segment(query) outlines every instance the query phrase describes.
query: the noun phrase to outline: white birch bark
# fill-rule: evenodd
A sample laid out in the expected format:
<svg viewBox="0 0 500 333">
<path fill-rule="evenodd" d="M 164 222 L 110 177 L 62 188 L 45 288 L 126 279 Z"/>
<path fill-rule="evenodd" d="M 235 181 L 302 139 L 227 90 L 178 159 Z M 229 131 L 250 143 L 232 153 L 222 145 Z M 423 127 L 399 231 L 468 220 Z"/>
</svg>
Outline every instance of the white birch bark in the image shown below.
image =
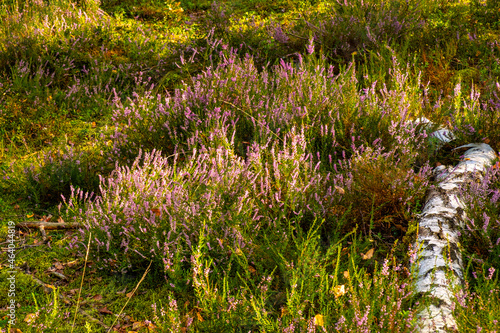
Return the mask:
<svg viewBox="0 0 500 333">
<path fill-rule="evenodd" d="M 457 325 L 452 313 L 453 288 L 463 284 L 463 267 L 461 254 L 458 245 L 459 238 L 458 234 L 459 228 L 463 227 L 465 218 L 464 205 L 459 196 L 459 188 L 467 182 L 478 181 L 483 177 L 484 172 L 496 155 L 494 151 L 489 145 L 483 143 L 479 144 L 469 144 L 458 148 L 470 148 L 456 167 L 439 166 L 433 170 L 438 184 L 428 192 L 427 200 L 422 213 L 419 217 L 419 231 L 416 245 L 420 250 L 420 256 L 417 262 L 417 280 L 416 291 L 433 298 L 433 303 L 419 314 L 419 332 L 446 332 L 457 330 Z M 450 136 L 441 130 L 439 135 Z"/>
</svg>

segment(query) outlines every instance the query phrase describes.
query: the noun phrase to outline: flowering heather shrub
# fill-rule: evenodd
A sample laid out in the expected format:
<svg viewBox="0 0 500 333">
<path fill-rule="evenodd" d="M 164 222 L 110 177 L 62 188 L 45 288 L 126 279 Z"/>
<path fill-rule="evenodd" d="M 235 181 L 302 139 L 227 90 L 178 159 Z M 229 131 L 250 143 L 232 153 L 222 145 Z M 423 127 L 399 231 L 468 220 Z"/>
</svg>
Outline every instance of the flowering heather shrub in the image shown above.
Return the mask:
<svg viewBox="0 0 500 333">
<path fill-rule="evenodd" d="M 189 300 L 203 311 L 204 322 L 193 323 L 193 313 L 186 313 L 186 321 L 198 327 L 262 327 L 278 330 L 300 331 L 312 326 L 316 314 L 324 315 L 326 331 L 356 331 L 358 325 L 369 331 L 374 328 L 389 329 L 405 323 L 399 331 L 410 331 L 414 321 L 411 286 L 403 280 L 409 277 L 408 271 L 386 259 L 379 277 L 377 267 L 372 277 L 355 267 L 356 252 L 350 253 L 350 260 L 343 259 L 339 219 L 330 217 L 327 209 L 340 200 L 342 195 L 334 186 L 338 179 L 330 173 L 324 174 L 306 151 L 305 134 L 292 128 L 281 145 L 271 143 L 267 146 L 252 145 L 246 160 L 235 155 L 233 150 L 224 147 L 195 150 L 188 161 L 179 164 L 178 155 L 166 158 L 156 151 L 139 155 L 131 167 L 118 167 L 107 179 L 101 178 L 101 193 L 96 198 L 77 189 L 66 202 L 66 220 L 84 221 L 85 227 L 69 246 L 82 254 L 88 233 L 92 231 L 91 252 L 94 264 L 99 268 L 124 271 L 139 269 L 152 260 L 156 272 L 163 275 L 173 291 L 166 306 L 172 311 L 165 313 L 161 304 L 155 309 L 157 324 L 167 329 L 180 325 L 181 315 L 177 303 L 185 303 L 182 290 L 191 289 Z M 332 235 L 332 241 L 327 250 L 323 247 L 318 232 L 322 220 Z M 303 230 L 302 225 L 309 219 L 314 220 L 308 231 Z M 349 300 L 351 307 L 344 307 L 339 297 Z M 286 300 L 280 300 L 279 296 L 285 289 Z M 376 297 L 381 302 L 372 302 Z M 215 316 L 224 312 L 224 317 Z"/>
<path fill-rule="evenodd" d="M 450 124 L 459 141 L 456 144 L 474 142 L 484 142 L 489 144 L 495 149 L 500 150 L 500 130 L 497 125 L 500 121 L 500 83 L 496 82 L 495 87 L 490 91 L 488 100 L 484 98 L 474 85 L 470 90 L 470 94 L 464 96 L 462 90 L 462 86 L 460 82 L 455 86 L 453 99 L 453 103 L 450 107 L 452 116 L 451 115 Z"/>
<path fill-rule="evenodd" d="M 467 218 L 463 232 L 463 241 L 467 248 L 469 257 L 475 262 L 477 266 L 481 266 L 485 263 L 491 267 L 500 267 L 500 195 L 500 182 L 498 164 L 488 170 L 480 183 L 473 182 L 466 188 L 461 193 L 466 206 Z M 488 267 L 481 267 L 480 270 L 490 268 Z M 477 244 L 481 244 L 480 248 Z"/>
<path fill-rule="evenodd" d="M 382 145 L 389 150 L 398 144 L 396 140 L 400 135 L 388 131 L 392 121 L 400 125 L 393 125 L 404 130 L 404 121 L 420 112 L 418 84 L 410 81 L 407 74 L 403 74 L 396 63 L 391 73 L 394 88 L 378 90 L 374 81 L 372 87 L 359 92 L 353 64 L 339 75 L 334 75 L 334 67 L 325 65 L 325 60 L 301 59 L 298 65 L 282 62 L 270 70 L 264 69 L 260 72 L 254 67 L 251 56 L 240 61 L 234 51 L 219 55 L 224 59 L 215 69 L 209 68 L 203 73 L 193 78 L 193 84 L 175 91 L 173 95 L 163 99 L 148 93 L 134 96 L 128 103 L 118 103 L 113 116 L 114 123 L 121 124 L 110 138 L 113 142 L 114 158 L 124 155 L 129 159 L 135 157 L 139 148 L 151 149 L 158 148 L 169 154 L 175 150 L 182 151 L 205 145 L 217 146 L 210 138 L 212 132 L 224 132 L 234 136 L 235 151 L 243 157 L 250 143 L 266 144 L 270 140 L 280 139 L 294 126 L 306 126 L 306 140 L 311 146 L 308 150 L 314 154 L 319 151 L 324 164 L 330 154 L 336 160 L 343 149 L 348 157 L 353 153 L 353 144 L 370 144 L 376 140 L 382 140 Z M 420 140 L 407 143 L 418 148 Z"/>
<path fill-rule="evenodd" d="M 77 209 L 83 194 L 81 190 L 74 191 L 67 202 L 67 207 L 76 220 L 86 220 L 86 229 L 96 235 L 93 244 L 97 249 L 95 255 L 101 258 L 99 262 L 102 268 L 112 262 L 128 268 L 151 257 L 169 273 L 174 257 L 189 259 L 188 255 L 203 232 L 214 256 L 223 260 L 225 248 L 241 250 L 252 254 L 252 234 L 270 228 L 275 228 L 286 219 L 299 221 L 308 212 L 314 219 L 326 217 L 328 205 L 337 200 L 338 194 L 334 189 L 332 176 L 318 173 L 318 165 L 313 164 L 310 154 L 305 153 L 305 134 L 293 131 L 285 137 L 283 151 L 275 144 L 263 146 L 255 144 L 251 147 L 246 161 L 234 155 L 233 150 L 224 147 L 203 149 L 200 153 L 194 150 L 188 162 L 183 166 L 177 162 L 178 154 L 174 158 L 173 165 L 169 165 L 169 158 L 161 157 L 160 152 L 153 151 L 137 158 L 131 167 L 118 167 L 109 179 L 101 178 L 101 195 L 94 200 L 86 201 L 82 212 Z M 82 233 L 80 241 L 86 236 Z"/>
<path fill-rule="evenodd" d="M 311 57 L 300 62 L 297 66 L 283 61 L 269 71 L 258 72 L 249 57 L 243 62 L 230 52 L 215 70 L 210 69 L 194 78 L 192 85 L 175 91 L 173 95 L 166 98 L 155 97 L 148 93 L 134 96 L 126 105 L 118 104 L 112 119 L 118 124 L 110 138 L 113 144 L 111 160 L 132 159 L 139 149 L 161 149 L 166 156 L 183 151 L 182 158 L 188 157 L 193 149 L 225 147 L 248 160 L 254 147 L 280 150 L 287 135 L 296 136 L 290 131 L 295 126 L 302 129 L 305 156 L 318 170 L 332 172 L 334 185 L 352 191 L 334 211 L 337 219 L 353 204 L 357 222 L 362 222 L 367 232 L 370 219 L 370 211 L 375 203 L 385 207 L 373 217 L 380 225 L 383 216 L 391 218 L 385 224 L 406 225 L 417 202 L 427 187 L 428 166 L 414 172 L 415 160 L 425 148 L 427 134 L 407 120 L 420 111 L 418 83 L 410 80 L 408 73 L 403 73 L 395 59 L 391 73 L 391 90 L 386 86 L 377 91 L 375 82 L 368 88 L 358 92 L 354 66 L 337 75 L 333 75 L 333 67 L 327 67 L 322 59 L 316 60 Z M 318 208 L 325 213 L 332 204 L 323 204 L 317 198 Z M 352 155 L 361 156 L 355 164 L 348 161 Z M 360 187 L 350 188 L 354 177 Z M 270 158 L 268 162 L 277 163 Z"/>
<path fill-rule="evenodd" d="M 305 22 L 284 30 L 290 30 L 292 36 L 299 36 L 308 37 L 306 31 L 311 31 L 315 43 L 320 45 L 325 53 L 330 57 L 348 61 L 352 60 L 352 53 L 367 50 L 376 50 L 392 44 L 411 34 L 422 26 L 421 17 L 420 1 L 388 1 L 366 0 L 350 0 L 348 1 L 338 1 L 331 4 L 325 4 L 319 14 L 315 12 L 307 15 Z M 275 40 L 279 42 L 290 43 L 286 38 L 279 38 Z"/>
</svg>

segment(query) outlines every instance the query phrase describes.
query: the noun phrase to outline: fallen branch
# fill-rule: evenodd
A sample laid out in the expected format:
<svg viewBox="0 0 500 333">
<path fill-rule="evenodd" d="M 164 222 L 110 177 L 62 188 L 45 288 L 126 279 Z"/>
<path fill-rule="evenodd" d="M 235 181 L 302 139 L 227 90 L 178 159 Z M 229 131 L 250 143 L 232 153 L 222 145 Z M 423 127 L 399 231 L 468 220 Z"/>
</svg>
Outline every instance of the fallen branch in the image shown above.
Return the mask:
<svg viewBox="0 0 500 333">
<path fill-rule="evenodd" d="M 40 229 L 42 227 L 46 230 L 55 230 L 72 229 L 76 229 L 82 227 L 82 225 L 78 223 L 68 223 L 50 222 L 46 222 L 38 221 L 40 222 L 28 221 L 24 221 L 26 222 L 21 222 L 16 224 L 16 228 L 36 228 Z"/>
<path fill-rule="evenodd" d="M 458 246 L 459 238 L 459 228 L 463 227 L 464 221 L 466 217 L 464 204 L 458 196 L 461 187 L 466 184 L 481 179 L 486 169 L 496 157 L 496 153 L 488 144 L 470 144 L 456 148 L 468 148 L 459 164 L 455 167 L 438 166 L 433 171 L 439 183 L 429 192 L 425 206 L 419 220 L 419 232 L 416 246 L 421 250 L 418 262 L 417 282 L 416 286 L 417 292 L 427 295 L 435 300 L 419 314 L 420 320 L 419 332 L 447 332 L 451 330 L 457 330 L 457 324 L 452 315 L 452 309 L 453 289 L 463 284 L 463 270 L 462 257 Z"/>
</svg>

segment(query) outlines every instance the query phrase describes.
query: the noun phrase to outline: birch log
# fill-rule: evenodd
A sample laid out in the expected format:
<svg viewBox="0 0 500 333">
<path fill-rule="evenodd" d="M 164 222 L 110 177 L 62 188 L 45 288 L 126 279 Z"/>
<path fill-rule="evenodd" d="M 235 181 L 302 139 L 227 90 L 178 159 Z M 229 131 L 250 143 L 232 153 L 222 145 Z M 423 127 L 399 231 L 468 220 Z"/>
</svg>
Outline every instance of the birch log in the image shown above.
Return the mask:
<svg viewBox="0 0 500 333">
<path fill-rule="evenodd" d="M 422 213 L 419 218 L 419 231 L 416 245 L 421 251 L 417 266 L 417 292 L 427 295 L 433 299 L 430 305 L 419 314 L 420 332 L 447 332 L 457 330 L 457 325 L 452 315 L 453 288 L 463 284 L 463 267 L 461 254 L 458 245 L 459 238 L 458 234 L 459 228 L 463 227 L 465 218 L 464 205 L 459 196 L 459 188 L 468 182 L 480 181 L 486 169 L 497 155 L 489 145 L 482 143 L 466 145 L 458 148 L 471 148 L 466 151 L 458 165 L 454 167 L 439 166 L 433 171 L 438 184 L 430 190 Z"/>
</svg>

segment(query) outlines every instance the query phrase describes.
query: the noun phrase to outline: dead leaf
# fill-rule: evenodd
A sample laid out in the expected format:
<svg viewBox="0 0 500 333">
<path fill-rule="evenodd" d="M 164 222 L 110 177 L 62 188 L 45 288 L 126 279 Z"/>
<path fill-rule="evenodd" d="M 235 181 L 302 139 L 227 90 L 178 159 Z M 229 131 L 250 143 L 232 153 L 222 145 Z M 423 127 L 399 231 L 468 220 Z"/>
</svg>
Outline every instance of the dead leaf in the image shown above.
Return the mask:
<svg viewBox="0 0 500 333">
<path fill-rule="evenodd" d="M 49 222 L 52 217 L 52 215 L 45 216 L 45 215 L 39 220 L 42 222 Z"/>
<path fill-rule="evenodd" d="M 364 254 L 362 254 L 362 259 L 364 260 L 368 260 L 372 258 L 374 253 L 374 248 L 373 248 L 369 250 Z"/>
<path fill-rule="evenodd" d="M 345 190 L 344 189 L 340 187 L 335 185 L 336 186 L 334 186 L 337 191 L 342 195 L 345 194 Z"/>
<path fill-rule="evenodd" d="M 248 265 L 248 269 L 250 273 L 255 274 L 257 272 L 255 268 L 250 265 Z"/>
<path fill-rule="evenodd" d="M 349 279 L 350 275 L 349 276 L 349 271 L 344 271 L 343 274 L 344 278 Z"/>
<path fill-rule="evenodd" d="M 143 322 L 134 322 L 132 326 L 133 331 L 134 330 L 138 330 L 140 328 L 145 326 Z"/>
<path fill-rule="evenodd" d="M 64 267 L 60 262 L 56 262 L 54 265 L 54 269 L 55 268 L 58 270 L 62 270 Z"/>
<path fill-rule="evenodd" d="M 204 320 L 201 315 L 200 312 L 196 312 L 198 321 L 203 322 Z"/>
<path fill-rule="evenodd" d="M 37 314 L 33 313 L 28 313 L 30 314 L 27 314 L 24 320 L 26 322 L 29 324 L 33 324 L 31 323 L 35 322 L 36 318 L 38 317 Z"/>
<path fill-rule="evenodd" d="M 104 307 L 98 310 L 100 312 L 98 313 L 105 314 L 114 314 L 108 309 L 106 308 L 108 307 Z"/>
<path fill-rule="evenodd" d="M 75 261 L 68 262 L 65 264 L 67 267 L 71 267 L 75 266 L 78 262 L 78 260 L 73 260 Z"/>
<path fill-rule="evenodd" d="M 133 290 L 125 295 L 127 296 L 125 297 L 131 298 L 133 296 L 134 292 Z"/>
<path fill-rule="evenodd" d="M 336 298 L 340 297 L 346 294 L 346 292 L 345 285 L 339 285 L 333 288 L 333 293 L 335 297 Z"/>
<path fill-rule="evenodd" d="M 314 325 L 319 326 L 324 326 L 324 318 L 321 314 L 317 314 L 314 318 Z"/>
<path fill-rule="evenodd" d="M 16 210 L 20 209 L 20 207 L 18 204 L 14 205 L 13 209 L 14 208 Z"/>
<path fill-rule="evenodd" d="M 443 165 L 440 163 L 440 162 L 436 162 L 436 167 Z"/>
<path fill-rule="evenodd" d="M 156 208 L 154 208 L 150 210 L 155 214 L 155 216 L 159 217 L 161 214 L 160 210 Z"/>
<path fill-rule="evenodd" d="M 9 328 L 9 331 L 7 332 L 12 333 L 23 333 L 20 329 L 14 328 Z"/>
<path fill-rule="evenodd" d="M 99 301 L 103 299 L 102 295 L 98 294 L 99 295 L 95 295 L 93 298 L 94 300 Z"/>
<path fill-rule="evenodd" d="M 64 223 L 64 221 L 62 217 L 60 215 L 57 220 L 58 223 Z"/>
</svg>

